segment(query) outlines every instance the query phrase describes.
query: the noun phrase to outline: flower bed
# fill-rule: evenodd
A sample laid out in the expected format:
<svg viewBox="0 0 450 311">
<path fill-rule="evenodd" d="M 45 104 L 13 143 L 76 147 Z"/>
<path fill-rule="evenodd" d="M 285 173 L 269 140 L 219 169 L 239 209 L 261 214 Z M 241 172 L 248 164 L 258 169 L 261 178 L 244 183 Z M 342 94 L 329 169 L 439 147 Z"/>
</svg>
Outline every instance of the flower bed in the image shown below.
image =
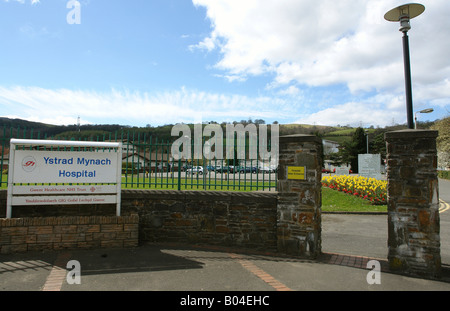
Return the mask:
<svg viewBox="0 0 450 311">
<path fill-rule="evenodd" d="M 324 176 L 322 179 L 322 186 L 326 187 L 359 197 L 368 200 L 375 205 L 387 205 L 387 181 L 381 181 L 374 178 L 368 178 L 360 176 L 342 175 L 337 176 Z"/>
</svg>

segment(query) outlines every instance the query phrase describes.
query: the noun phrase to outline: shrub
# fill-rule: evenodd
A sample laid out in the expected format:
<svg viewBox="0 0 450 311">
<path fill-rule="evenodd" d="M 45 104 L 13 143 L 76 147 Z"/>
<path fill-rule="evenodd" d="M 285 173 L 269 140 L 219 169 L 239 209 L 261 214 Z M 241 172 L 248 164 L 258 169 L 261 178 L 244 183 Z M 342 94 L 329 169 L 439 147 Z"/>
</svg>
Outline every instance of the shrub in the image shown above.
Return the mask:
<svg viewBox="0 0 450 311">
<path fill-rule="evenodd" d="M 438 170 L 438 177 L 444 179 L 450 179 L 450 171 L 446 170 L 445 171 L 443 170 Z"/>
</svg>

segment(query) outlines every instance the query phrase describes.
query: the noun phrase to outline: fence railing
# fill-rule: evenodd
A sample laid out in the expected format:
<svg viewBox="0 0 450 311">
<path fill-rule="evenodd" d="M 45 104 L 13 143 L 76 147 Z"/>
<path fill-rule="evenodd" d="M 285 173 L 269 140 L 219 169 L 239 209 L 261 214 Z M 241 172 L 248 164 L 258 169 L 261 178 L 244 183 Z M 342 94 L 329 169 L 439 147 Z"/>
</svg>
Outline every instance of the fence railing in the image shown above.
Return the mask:
<svg viewBox="0 0 450 311">
<path fill-rule="evenodd" d="M 209 160 L 203 157 L 199 159 L 194 159 L 195 141 L 191 142 L 192 157 L 177 159 L 171 154 L 172 142 L 161 140 L 153 136 L 131 129 L 125 129 L 111 133 L 93 136 L 83 139 L 71 137 L 48 137 L 36 131 L 19 128 L 10 128 L 4 127 L 0 133 L 0 168 L 0 188 L 6 188 L 8 183 L 9 145 L 10 138 L 30 139 L 74 140 L 104 142 L 122 142 L 122 189 L 166 189 L 189 190 L 238 191 L 267 191 L 276 190 L 277 184 L 277 168 L 272 159 L 264 161 L 257 159 L 237 159 L 235 151 L 233 159 L 215 159 Z M 202 148 L 205 142 L 203 139 L 200 143 Z M 268 143 L 268 149 L 272 148 Z"/>
</svg>

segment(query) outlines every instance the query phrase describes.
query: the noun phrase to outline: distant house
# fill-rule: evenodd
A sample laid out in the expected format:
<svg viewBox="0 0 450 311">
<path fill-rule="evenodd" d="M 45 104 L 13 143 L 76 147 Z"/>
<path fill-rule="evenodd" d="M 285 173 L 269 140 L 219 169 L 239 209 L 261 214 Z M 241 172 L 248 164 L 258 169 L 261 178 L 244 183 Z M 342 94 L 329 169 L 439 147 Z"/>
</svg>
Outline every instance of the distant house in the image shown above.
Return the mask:
<svg viewBox="0 0 450 311">
<path fill-rule="evenodd" d="M 134 153 L 138 152 L 138 147 L 133 144 L 134 143 L 129 143 L 125 138 L 122 142 L 122 153 L 125 154 Z"/>
<path fill-rule="evenodd" d="M 133 152 L 135 153 L 123 153 L 122 158 L 123 168 L 128 167 L 141 172 L 145 172 L 166 171 L 172 167 L 173 157 L 169 154 L 166 153 L 164 154 L 154 152 L 153 154 L 140 152 L 142 153 Z"/>
<path fill-rule="evenodd" d="M 137 152 L 139 148 L 131 142 L 130 143 L 127 139 L 123 139 L 121 140 L 105 140 L 105 142 L 121 142 L 122 144 L 122 153 L 125 154 L 133 153 Z"/>
<path fill-rule="evenodd" d="M 323 140 L 323 152 L 325 157 L 328 155 L 339 152 L 340 144 L 337 142 L 329 140 Z M 332 161 L 330 160 L 325 159 L 324 162 L 324 168 L 323 172 L 335 172 L 338 167 L 332 165 Z M 345 165 L 346 166 L 342 166 L 343 169 L 349 170 L 349 167 Z"/>
<path fill-rule="evenodd" d="M 323 147 L 324 155 L 328 155 L 333 153 L 337 153 L 339 150 L 340 144 L 337 142 L 329 140 L 323 140 Z"/>
</svg>

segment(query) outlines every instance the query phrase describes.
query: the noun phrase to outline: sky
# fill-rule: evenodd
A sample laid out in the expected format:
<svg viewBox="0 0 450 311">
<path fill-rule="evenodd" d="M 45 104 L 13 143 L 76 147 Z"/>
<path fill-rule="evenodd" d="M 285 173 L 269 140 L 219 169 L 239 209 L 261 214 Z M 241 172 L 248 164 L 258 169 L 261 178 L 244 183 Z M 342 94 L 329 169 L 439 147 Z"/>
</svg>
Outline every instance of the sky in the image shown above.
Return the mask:
<svg viewBox="0 0 450 311">
<path fill-rule="evenodd" d="M 399 23 L 389 22 L 382 18 L 387 11 L 406 2 L 395 0 L 131 0 L 0 0 L 0 116 L 61 125 L 76 124 L 79 117 L 81 124 L 113 124 L 140 126 L 214 121 L 225 122 L 262 119 L 269 124 L 273 122 L 341 126 L 383 127 L 395 124 L 406 124 L 405 86 L 402 41 Z M 417 115 L 419 121 L 442 119 L 450 115 L 450 18 L 450 0 L 420 0 L 427 10 L 412 20 L 409 34 L 414 112 L 433 107 L 434 113 Z"/>
</svg>

